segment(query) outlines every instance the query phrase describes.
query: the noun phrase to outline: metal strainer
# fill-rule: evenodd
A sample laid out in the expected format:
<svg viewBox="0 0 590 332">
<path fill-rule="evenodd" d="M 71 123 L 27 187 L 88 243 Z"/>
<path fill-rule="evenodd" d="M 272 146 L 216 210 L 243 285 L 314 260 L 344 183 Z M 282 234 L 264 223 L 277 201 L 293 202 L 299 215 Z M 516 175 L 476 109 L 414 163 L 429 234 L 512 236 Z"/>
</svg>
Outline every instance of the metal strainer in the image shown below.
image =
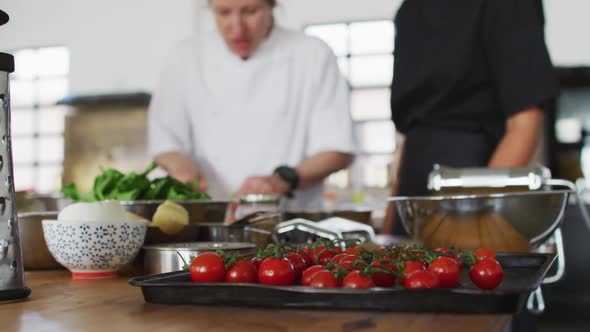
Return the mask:
<svg viewBox="0 0 590 332">
<path fill-rule="evenodd" d="M 565 269 L 565 259 L 560 228 L 571 193 L 578 197 L 577 187 L 570 181 L 552 178 L 549 170 L 541 165 L 529 168 L 497 169 L 484 168 L 456 169 L 436 165 L 429 176 L 428 188 L 433 192 L 433 196 L 415 197 L 392 197 L 387 200 L 395 204 L 403 226 L 417 241 L 429 246 L 454 246 L 462 249 L 471 250 L 481 246 L 491 247 L 497 251 L 506 251 L 527 252 L 549 241 L 554 243 L 558 259 L 556 274 L 545 279 L 543 283 L 552 283 L 562 279 Z M 528 308 L 533 312 L 542 312 L 544 308 L 542 295 L 539 288 L 529 298 Z M 590 228 L 590 219 L 583 204 L 578 204 L 586 222 Z"/>
</svg>

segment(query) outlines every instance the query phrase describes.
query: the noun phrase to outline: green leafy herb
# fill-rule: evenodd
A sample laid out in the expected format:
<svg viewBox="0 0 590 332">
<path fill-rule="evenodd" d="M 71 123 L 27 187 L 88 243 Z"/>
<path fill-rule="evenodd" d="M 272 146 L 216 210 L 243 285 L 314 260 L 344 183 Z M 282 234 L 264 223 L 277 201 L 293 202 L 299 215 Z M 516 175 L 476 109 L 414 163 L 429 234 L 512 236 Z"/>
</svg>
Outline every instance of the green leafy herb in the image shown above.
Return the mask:
<svg viewBox="0 0 590 332">
<path fill-rule="evenodd" d="M 62 192 L 68 197 L 75 201 L 86 201 L 119 200 L 123 201 L 134 200 L 173 200 L 180 201 L 187 200 L 210 199 L 209 195 L 203 192 L 198 191 L 199 181 L 195 180 L 192 186 L 187 183 L 183 183 L 168 176 L 150 181 L 147 176 L 152 171 L 158 166 L 153 161 L 143 172 L 138 174 L 134 172 L 126 174 L 114 169 L 109 169 L 105 170 L 101 168 L 102 173 L 95 178 L 92 193 L 79 194 L 76 184 L 71 184 L 62 186 Z"/>
</svg>

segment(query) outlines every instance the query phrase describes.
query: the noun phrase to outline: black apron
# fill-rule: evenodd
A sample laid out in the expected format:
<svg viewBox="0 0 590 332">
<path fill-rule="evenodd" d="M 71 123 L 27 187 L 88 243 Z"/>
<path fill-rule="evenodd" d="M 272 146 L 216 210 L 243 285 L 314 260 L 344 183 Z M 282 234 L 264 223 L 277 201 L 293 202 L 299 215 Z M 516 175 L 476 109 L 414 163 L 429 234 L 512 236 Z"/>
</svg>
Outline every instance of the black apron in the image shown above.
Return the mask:
<svg viewBox="0 0 590 332">
<path fill-rule="evenodd" d="M 407 134 L 398 177 L 399 184 L 397 196 L 426 196 L 431 194 L 427 189 L 428 175 L 432 171 L 434 163 L 444 166 L 461 168 L 470 167 L 486 167 L 497 145 L 498 140 L 484 132 L 464 131 L 444 128 L 424 127 L 412 128 Z M 400 222 L 397 215 L 393 235 L 407 235 Z"/>
<path fill-rule="evenodd" d="M 434 164 L 458 168 L 473 167 L 486 167 L 499 141 L 485 132 L 465 131 L 442 128 L 418 127 L 411 130 L 407 133 L 398 177 L 399 181 L 398 196 L 421 196 L 428 195 L 427 182 L 428 175 L 432 170 Z"/>
</svg>

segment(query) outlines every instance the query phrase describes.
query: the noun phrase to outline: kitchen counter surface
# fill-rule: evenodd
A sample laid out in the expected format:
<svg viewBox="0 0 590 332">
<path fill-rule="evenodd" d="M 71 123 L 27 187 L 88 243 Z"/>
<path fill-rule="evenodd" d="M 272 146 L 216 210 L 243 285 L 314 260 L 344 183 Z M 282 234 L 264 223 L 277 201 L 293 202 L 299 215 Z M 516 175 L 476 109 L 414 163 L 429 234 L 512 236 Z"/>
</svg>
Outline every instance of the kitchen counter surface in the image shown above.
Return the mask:
<svg viewBox="0 0 590 332">
<path fill-rule="evenodd" d="M 400 314 L 381 312 L 335 311 L 279 309 L 214 306 L 157 305 L 145 303 L 140 289 L 129 285 L 126 278 L 95 280 L 72 280 L 68 271 L 49 271 L 47 272 L 27 272 L 26 277 L 27 286 L 33 290 L 29 300 L 21 302 L 0 303 L 0 324 L 2 331 L 102 331 L 106 330 L 131 332 L 136 331 L 260 331 L 319 331 L 323 332 L 334 331 L 450 331 L 455 332 L 470 331 L 501 331 L 511 317 L 507 315 L 449 315 L 427 314 Z"/>
</svg>

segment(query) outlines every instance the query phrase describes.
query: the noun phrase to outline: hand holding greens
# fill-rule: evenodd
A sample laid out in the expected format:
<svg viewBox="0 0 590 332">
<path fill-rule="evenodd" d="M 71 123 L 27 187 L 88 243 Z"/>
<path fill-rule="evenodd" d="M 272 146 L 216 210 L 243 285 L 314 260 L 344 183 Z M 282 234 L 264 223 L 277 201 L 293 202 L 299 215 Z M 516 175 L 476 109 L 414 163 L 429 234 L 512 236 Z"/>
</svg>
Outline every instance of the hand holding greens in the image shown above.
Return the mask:
<svg viewBox="0 0 590 332">
<path fill-rule="evenodd" d="M 180 201 L 189 200 L 210 199 L 210 196 L 206 193 L 198 191 L 199 182 L 196 179 L 193 184 L 183 183 L 168 176 L 162 178 L 158 178 L 150 181 L 146 176 L 157 167 L 156 163 L 152 162 L 145 171 L 139 174 L 132 172 L 126 174 L 114 169 L 109 169 L 105 170 L 101 168 L 102 173 L 95 178 L 92 192 L 83 194 L 80 194 L 75 183 L 63 186 L 61 191 L 66 196 L 76 201 L 84 201 L 86 202 L 108 200 L 118 200 L 122 201 L 137 200 L 171 200 Z"/>
</svg>

